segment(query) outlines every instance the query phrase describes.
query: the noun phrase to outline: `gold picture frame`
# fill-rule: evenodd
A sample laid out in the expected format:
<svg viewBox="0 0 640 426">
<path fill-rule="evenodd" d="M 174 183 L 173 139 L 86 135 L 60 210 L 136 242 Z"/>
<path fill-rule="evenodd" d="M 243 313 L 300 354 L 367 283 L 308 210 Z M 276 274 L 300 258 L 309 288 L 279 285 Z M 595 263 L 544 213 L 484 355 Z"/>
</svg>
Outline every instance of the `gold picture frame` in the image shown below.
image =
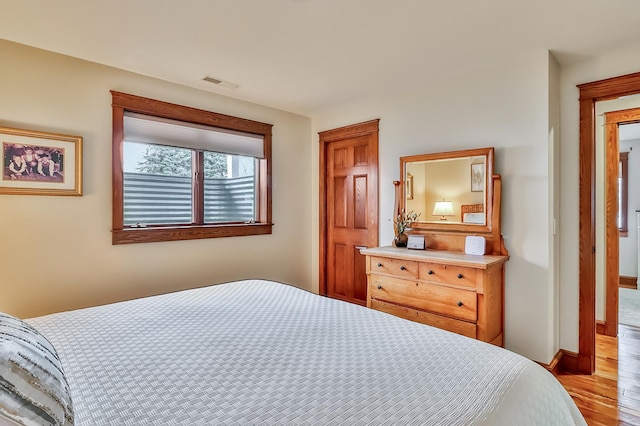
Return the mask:
<svg viewBox="0 0 640 426">
<path fill-rule="evenodd" d="M 57 195 L 82 196 L 82 137 L 12 128 L 0 127 L 0 162 L 2 169 L 0 176 L 0 194 L 15 195 Z"/>
<path fill-rule="evenodd" d="M 477 163 L 475 164 L 471 164 L 471 192 L 483 192 L 485 189 L 485 163 Z"/>
<path fill-rule="evenodd" d="M 406 199 L 409 200 L 413 200 L 414 196 L 413 195 L 413 177 L 414 176 L 409 173 L 407 173 L 406 178 Z"/>
</svg>

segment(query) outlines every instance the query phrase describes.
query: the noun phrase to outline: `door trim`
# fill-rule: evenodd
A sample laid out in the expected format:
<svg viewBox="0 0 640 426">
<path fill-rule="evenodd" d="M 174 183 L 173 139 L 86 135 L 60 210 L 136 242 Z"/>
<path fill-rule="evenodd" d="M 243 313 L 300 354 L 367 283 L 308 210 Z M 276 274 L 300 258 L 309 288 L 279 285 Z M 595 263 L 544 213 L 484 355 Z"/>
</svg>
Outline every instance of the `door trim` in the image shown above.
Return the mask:
<svg viewBox="0 0 640 426">
<path fill-rule="evenodd" d="M 640 93 L 640 72 L 578 85 L 579 93 L 579 147 L 580 155 L 579 204 L 579 317 L 578 372 L 585 374 L 592 374 L 595 370 L 595 338 L 596 330 L 595 307 L 595 169 L 595 106 L 596 102 Z"/>
<path fill-rule="evenodd" d="M 319 295 L 326 295 L 327 291 L 327 279 L 326 275 L 327 267 L 327 234 L 328 230 L 327 219 L 327 185 L 326 181 L 327 175 L 326 169 L 327 165 L 327 149 L 328 143 L 350 138 L 375 134 L 377 147 L 379 124 L 379 119 L 369 121 L 346 126 L 330 130 L 319 132 L 319 141 L 320 145 L 319 152 L 319 234 Z M 376 163 L 371 176 L 376 181 L 378 181 L 378 174 L 377 153 L 376 156 Z M 376 197 L 375 203 L 375 208 L 378 212 L 378 201 Z"/>
<path fill-rule="evenodd" d="M 606 173 L 605 192 L 605 227 L 606 231 L 605 242 L 606 251 L 605 258 L 605 284 L 606 298 L 604 334 L 610 336 L 618 336 L 618 308 L 619 304 L 618 297 L 620 284 L 619 265 L 619 234 L 616 214 L 618 203 L 618 195 L 619 141 L 619 125 L 629 123 L 635 123 L 640 121 L 640 108 L 632 108 L 630 109 L 613 111 L 605 113 L 605 142 L 606 146 L 605 169 Z"/>
</svg>

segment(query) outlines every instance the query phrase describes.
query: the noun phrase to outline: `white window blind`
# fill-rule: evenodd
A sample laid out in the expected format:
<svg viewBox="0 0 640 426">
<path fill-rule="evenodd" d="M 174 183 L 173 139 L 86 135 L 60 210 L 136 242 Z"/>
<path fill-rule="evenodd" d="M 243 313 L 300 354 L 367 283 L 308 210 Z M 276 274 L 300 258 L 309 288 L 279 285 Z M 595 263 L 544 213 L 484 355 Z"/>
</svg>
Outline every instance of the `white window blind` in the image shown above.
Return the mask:
<svg viewBox="0 0 640 426">
<path fill-rule="evenodd" d="M 124 121 L 124 140 L 130 142 L 154 144 L 231 154 L 257 158 L 264 158 L 264 149 L 263 136 L 180 121 L 156 117 L 137 113 L 125 112 Z"/>
</svg>

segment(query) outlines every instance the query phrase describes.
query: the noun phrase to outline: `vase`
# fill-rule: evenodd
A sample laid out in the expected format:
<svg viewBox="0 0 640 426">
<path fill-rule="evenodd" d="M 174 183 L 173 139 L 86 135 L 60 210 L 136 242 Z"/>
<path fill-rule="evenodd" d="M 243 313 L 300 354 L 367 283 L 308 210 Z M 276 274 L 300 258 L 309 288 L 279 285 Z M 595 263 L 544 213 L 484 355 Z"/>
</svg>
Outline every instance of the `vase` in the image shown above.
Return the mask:
<svg viewBox="0 0 640 426">
<path fill-rule="evenodd" d="M 397 247 L 407 247 L 408 237 L 405 233 L 400 233 L 395 236 L 394 241 L 394 245 Z"/>
</svg>

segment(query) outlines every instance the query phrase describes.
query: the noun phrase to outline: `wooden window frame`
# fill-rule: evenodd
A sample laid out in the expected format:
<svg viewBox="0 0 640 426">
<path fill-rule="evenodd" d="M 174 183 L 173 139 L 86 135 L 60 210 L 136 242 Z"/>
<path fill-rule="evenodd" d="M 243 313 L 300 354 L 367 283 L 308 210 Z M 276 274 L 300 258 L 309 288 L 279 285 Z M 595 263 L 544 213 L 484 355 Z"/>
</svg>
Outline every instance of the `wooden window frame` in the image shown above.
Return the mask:
<svg viewBox="0 0 640 426">
<path fill-rule="evenodd" d="M 127 244 L 241 236 L 272 234 L 272 193 L 271 186 L 272 163 L 271 159 L 272 125 L 198 109 L 132 95 L 111 90 L 112 101 L 112 244 Z M 124 226 L 124 178 L 123 165 L 124 119 L 125 111 L 244 132 L 263 136 L 264 145 L 264 158 L 259 159 L 256 223 L 228 223 L 222 224 L 151 226 L 145 228 Z"/>
</svg>

